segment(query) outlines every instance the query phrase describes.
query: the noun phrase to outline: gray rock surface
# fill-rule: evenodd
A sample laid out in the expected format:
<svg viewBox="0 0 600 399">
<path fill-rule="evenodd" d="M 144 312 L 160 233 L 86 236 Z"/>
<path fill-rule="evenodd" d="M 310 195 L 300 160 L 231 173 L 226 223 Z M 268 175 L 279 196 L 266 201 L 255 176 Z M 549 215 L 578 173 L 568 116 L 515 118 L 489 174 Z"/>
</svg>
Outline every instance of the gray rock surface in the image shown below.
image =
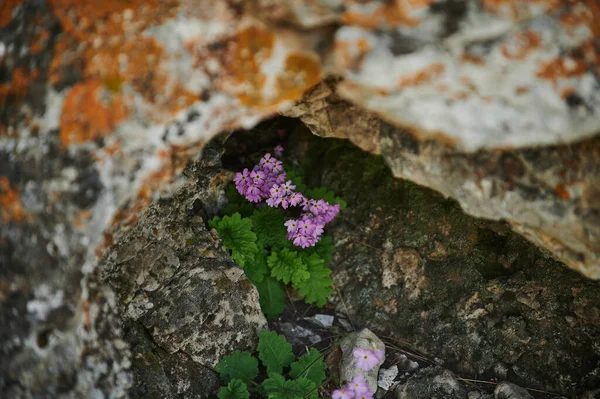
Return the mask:
<svg viewBox="0 0 600 399">
<path fill-rule="evenodd" d="M 457 200 L 465 212 L 477 217 L 508 221 L 514 230 L 548 251 L 570 267 L 593 279 L 600 279 L 600 204 L 598 200 L 600 173 L 600 138 L 592 138 L 578 143 L 525 149 L 513 149 L 501 148 L 468 153 L 442 141 L 430 139 L 418 140 L 407 131 L 393 126 L 379 119 L 375 115 L 341 99 L 335 90 L 336 80 L 328 80 L 311 89 L 299 103 L 285 114 L 300 118 L 316 134 L 323 137 L 347 138 L 360 148 L 383 156 L 395 176 L 416 182 Z"/>
<path fill-rule="evenodd" d="M 419 371 L 414 375 L 405 383 L 398 386 L 395 391 L 397 399 L 467 399 L 467 394 L 466 389 L 456 378 L 451 372 L 440 367 L 430 367 Z"/>
<path fill-rule="evenodd" d="M 516 385 L 511 383 L 503 382 L 498 384 L 494 392 L 495 396 L 495 399 L 533 399 L 533 396 L 530 395 L 527 390 Z"/>
<path fill-rule="evenodd" d="M 336 257 L 332 265 L 334 282 L 340 293 L 331 298 L 338 312 L 348 315 L 356 328 L 367 326 L 391 346 L 406 343 L 430 357 L 444 359 L 444 367 L 465 378 L 508 380 L 519 385 L 571 395 L 579 395 L 600 385 L 600 349 L 595 338 L 600 334 L 600 284 L 583 277 L 512 231 L 507 224 L 472 218 L 462 212 L 456 202 L 444 198 L 433 191 L 393 177 L 382 157 L 368 155 L 341 140 L 328 145 L 314 137 L 310 145 L 302 144 L 308 186 L 327 186 L 347 202 L 348 206 L 329 229 L 337 244 Z"/>
<path fill-rule="evenodd" d="M 256 289 L 245 277 L 242 270 L 233 264 L 215 231 L 207 229 L 205 220 L 222 199 L 222 186 L 228 175 L 220 167 L 218 152 L 211 148 L 207 148 L 202 159 L 189 165 L 174 194 L 159 198 L 142 214 L 134 227 L 115 232 L 118 241 L 107 253 L 100 264 L 104 279 L 116 294 L 126 333 L 124 339 L 131 343 L 134 383 L 132 394 L 141 397 L 212 397 L 219 385 L 213 368 L 222 356 L 236 350 L 254 349 L 258 343 L 256 331 L 266 328 L 266 321 L 260 309 Z"/>
</svg>

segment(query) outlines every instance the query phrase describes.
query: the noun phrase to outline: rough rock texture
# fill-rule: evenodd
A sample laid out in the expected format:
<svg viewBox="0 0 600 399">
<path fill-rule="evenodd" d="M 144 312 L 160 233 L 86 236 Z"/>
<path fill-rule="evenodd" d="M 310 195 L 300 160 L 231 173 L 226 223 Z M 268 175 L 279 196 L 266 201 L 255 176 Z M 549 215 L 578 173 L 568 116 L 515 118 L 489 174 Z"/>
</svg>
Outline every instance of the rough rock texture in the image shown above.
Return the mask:
<svg viewBox="0 0 600 399">
<path fill-rule="evenodd" d="M 356 376 L 362 374 L 369 385 L 371 391 L 375 393 L 378 388 L 377 380 L 379 370 L 383 361 L 379 362 L 376 366 L 366 372 L 356 366 L 356 360 L 353 353 L 356 348 L 361 348 L 375 351 L 380 350 L 385 351 L 385 343 L 371 331 L 365 328 L 356 333 L 352 333 L 345 337 L 340 344 L 342 352 L 342 357 L 340 363 L 340 379 L 342 384 L 349 382 Z"/>
<path fill-rule="evenodd" d="M 525 389 L 510 383 L 504 382 L 499 384 L 498 384 L 494 392 L 496 399 L 534 399 Z"/>
<path fill-rule="evenodd" d="M 383 116 L 426 137 L 442 137 L 467 150 L 574 141 L 598 131 L 597 65 L 598 7 L 593 0 L 582 2 L 447 1 L 365 2 L 346 1 L 120 0 L 89 2 L 74 0 L 7 0 L 0 5 L 0 287 L 2 328 L 0 339 L 0 393 L 22 391 L 22 396 L 105 393 L 119 397 L 129 383 L 121 371 L 119 329 L 107 315 L 113 311 L 113 294 L 97 281 L 97 257 L 118 241 L 112 234 L 134 223 L 159 191 L 172 192 L 174 179 L 212 136 L 224 130 L 250 126 L 291 104 L 329 72 L 343 77 L 339 92 L 368 108 L 381 110 Z M 584 251 L 566 246 L 565 260 L 581 257 L 587 276 L 598 276 L 595 248 Z M 544 241 L 560 239 L 534 225 Z M 40 371 L 32 374 L 22 364 L 40 364 Z M 578 198 L 569 186 L 561 192 Z M 593 205 L 582 209 L 596 217 Z M 495 86 L 500 77 L 507 84 Z"/>
<path fill-rule="evenodd" d="M 176 397 L 211 397 L 219 382 L 212 369 L 221 357 L 236 349 L 254 349 L 258 343 L 255 331 L 266 328 L 266 321 L 260 309 L 256 289 L 232 261 L 215 232 L 207 229 L 205 219 L 222 201 L 223 183 L 229 179 L 218 163 L 219 152 L 207 147 L 201 161 L 191 163 L 184 171 L 184 177 L 172 195 L 158 199 L 141 215 L 135 227 L 115 234 L 117 242 L 106 254 L 100 264 L 104 279 L 116 294 L 126 330 L 125 339 L 132 344 L 132 354 L 134 385 L 132 395 L 142 397 Z M 156 378 L 161 384 L 152 383 Z"/>
<path fill-rule="evenodd" d="M 286 115 L 298 117 L 316 134 L 325 137 L 347 138 L 364 150 L 383 155 L 394 175 L 434 189 L 457 200 L 465 211 L 475 216 L 496 220 L 507 220 L 514 229 L 538 245 L 548 249 L 559 259 L 572 268 L 591 278 L 600 278 L 600 142 L 600 138 L 592 138 L 575 144 L 506 151 L 483 150 L 472 154 L 458 151 L 452 146 L 436 140 L 418 140 L 406 131 L 395 127 L 344 101 L 336 94 L 333 81 L 325 81 L 314 88 Z"/>
<path fill-rule="evenodd" d="M 399 340 L 410 343 L 430 357 L 445 360 L 444 366 L 462 377 L 506 380 L 524 386 L 572 395 L 597 387 L 600 383 L 600 348 L 597 337 L 600 333 L 600 283 L 585 279 L 511 231 L 507 224 L 476 219 L 463 213 L 454 201 L 442 198 L 439 194 L 405 181 L 394 179 L 381 158 L 367 155 L 343 142 L 325 146 L 315 138 L 311 145 L 301 147 L 306 155 L 306 174 L 309 185 L 330 187 L 349 204 L 331 228 L 337 247 L 333 277 L 340 294 L 332 299 L 340 312 L 350 316 L 356 329 L 367 326 L 385 341 L 394 344 Z"/>
<path fill-rule="evenodd" d="M 417 373 L 413 376 L 405 383 L 396 387 L 396 399 L 465 399 L 467 395 L 465 388 L 450 371 L 442 369 L 441 367 L 429 367 Z"/>
</svg>

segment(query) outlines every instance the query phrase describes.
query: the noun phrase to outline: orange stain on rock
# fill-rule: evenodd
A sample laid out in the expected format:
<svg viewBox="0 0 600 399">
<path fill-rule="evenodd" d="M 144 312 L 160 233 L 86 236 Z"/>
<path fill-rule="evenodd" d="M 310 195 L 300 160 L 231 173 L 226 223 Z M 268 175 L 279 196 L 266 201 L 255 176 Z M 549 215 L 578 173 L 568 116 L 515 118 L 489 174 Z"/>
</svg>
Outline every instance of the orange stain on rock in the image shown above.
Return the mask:
<svg viewBox="0 0 600 399">
<path fill-rule="evenodd" d="M 482 57 L 474 54 L 468 53 L 462 53 L 460 57 L 460 62 L 463 63 L 469 63 L 477 65 L 481 65 L 485 63 L 485 59 Z"/>
<path fill-rule="evenodd" d="M 541 39 L 539 35 L 532 31 L 526 31 L 522 32 L 518 32 L 510 38 L 507 43 L 502 44 L 501 49 L 503 56 L 509 59 L 523 59 L 533 50 L 541 47 Z"/>
<path fill-rule="evenodd" d="M 404 26 L 405 27 L 414 27 L 419 25 L 420 20 L 411 15 L 412 11 L 418 10 L 429 6 L 434 1 L 430 0 L 395 0 L 382 5 L 366 13 L 361 10 L 355 9 L 348 10 L 342 15 L 341 20 L 343 24 L 358 26 L 373 30 L 387 26 L 392 28 Z"/>
<path fill-rule="evenodd" d="M 397 84 L 401 87 L 417 86 L 422 84 L 431 82 L 435 79 L 443 74 L 445 70 L 444 64 L 440 63 L 434 63 L 413 74 L 401 76 Z"/>
<path fill-rule="evenodd" d="M 20 222 L 24 221 L 29 218 L 29 217 L 22 204 L 18 195 L 17 191 L 12 188 L 8 179 L 6 176 L 0 176 L 0 223 Z"/>
<path fill-rule="evenodd" d="M 235 84 L 240 89 L 234 89 L 235 94 L 242 104 L 255 108 L 264 108 L 271 107 L 284 101 L 291 101 L 299 99 L 306 90 L 316 84 L 321 79 L 321 68 L 319 60 L 307 54 L 297 53 L 291 53 L 287 54 L 281 70 L 273 87 L 267 88 L 268 82 L 268 76 L 261 70 L 262 64 L 272 57 L 276 39 L 273 34 L 267 30 L 256 26 L 251 26 L 239 32 L 234 42 L 234 49 L 232 59 L 230 63 L 232 73 Z"/>
<path fill-rule="evenodd" d="M 66 94 L 60 120 L 60 136 L 62 143 L 66 146 L 84 143 L 109 134 L 117 124 L 126 117 L 126 110 L 121 96 L 112 94 L 99 81 L 90 81 L 77 84 Z"/>
<path fill-rule="evenodd" d="M 23 2 L 23 0 L 3 0 L 0 3 L 0 28 L 1 28 L 9 24 L 12 19 L 12 13 L 15 7 L 20 6 Z"/>
<path fill-rule="evenodd" d="M 555 186 L 555 191 L 559 197 L 563 200 L 568 200 L 571 198 L 570 194 L 568 190 L 564 185 L 560 184 L 559 184 Z"/>
<path fill-rule="evenodd" d="M 600 55 L 593 40 L 589 40 L 578 47 L 572 50 L 566 55 L 549 60 L 541 65 L 537 72 L 537 78 L 548 80 L 555 82 L 559 79 L 566 78 L 571 78 L 578 77 L 589 71 L 595 70 L 597 74 L 600 73 Z"/>
<path fill-rule="evenodd" d="M 543 7 L 546 12 L 553 12 L 563 5 L 563 0 L 482 0 L 484 8 L 498 15 L 502 15 L 507 11 L 514 20 L 518 20 L 529 17 L 528 10 L 528 6 L 531 4 Z"/>
</svg>

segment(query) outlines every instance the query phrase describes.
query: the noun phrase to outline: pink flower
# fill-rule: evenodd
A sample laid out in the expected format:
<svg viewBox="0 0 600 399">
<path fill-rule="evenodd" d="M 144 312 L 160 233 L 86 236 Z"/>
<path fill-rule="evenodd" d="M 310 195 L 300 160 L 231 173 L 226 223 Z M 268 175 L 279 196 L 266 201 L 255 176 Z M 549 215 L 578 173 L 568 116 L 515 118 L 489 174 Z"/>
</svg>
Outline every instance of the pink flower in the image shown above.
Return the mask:
<svg viewBox="0 0 600 399">
<path fill-rule="evenodd" d="M 379 361 L 382 361 L 385 357 L 385 351 L 382 349 L 377 349 L 379 350 L 375 351 L 375 355 Z"/>
<path fill-rule="evenodd" d="M 274 148 L 274 152 L 277 157 L 281 157 L 283 156 L 284 148 L 283 146 L 279 145 L 278 145 Z"/>
<path fill-rule="evenodd" d="M 360 348 L 354 348 L 353 354 L 357 362 L 357 368 L 367 371 L 372 369 L 381 361 L 377 356 L 374 351 L 366 349 Z"/>
<path fill-rule="evenodd" d="M 348 384 L 348 389 L 352 389 L 356 394 L 359 394 L 370 393 L 370 389 L 369 386 L 364 377 L 364 375 L 360 374 L 356 376 L 355 376 L 352 381 Z"/>
<path fill-rule="evenodd" d="M 287 228 L 288 233 L 294 233 L 297 231 L 298 225 L 297 221 L 295 220 L 289 220 L 284 223 L 284 224 Z"/>
<path fill-rule="evenodd" d="M 355 399 L 373 399 L 374 397 L 372 392 L 371 391 L 367 391 L 361 394 L 357 394 L 355 397 Z"/>
<path fill-rule="evenodd" d="M 304 200 L 304 198 L 302 194 L 298 193 L 291 193 L 289 199 L 289 201 L 291 206 L 295 206 L 299 204 L 300 202 Z"/>
<path fill-rule="evenodd" d="M 259 164 L 266 170 L 272 170 L 275 162 L 275 158 L 271 158 L 271 154 L 267 152 L 263 158 L 262 157 Z"/>
<path fill-rule="evenodd" d="M 351 399 L 355 397 L 355 393 L 354 391 L 342 388 L 343 389 L 335 390 L 332 394 L 332 398 L 335 399 Z"/>
<path fill-rule="evenodd" d="M 290 194 L 296 187 L 296 186 L 292 184 L 291 180 L 288 180 L 284 185 L 283 183 L 282 188 L 285 192 L 285 194 Z"/>
</svg>

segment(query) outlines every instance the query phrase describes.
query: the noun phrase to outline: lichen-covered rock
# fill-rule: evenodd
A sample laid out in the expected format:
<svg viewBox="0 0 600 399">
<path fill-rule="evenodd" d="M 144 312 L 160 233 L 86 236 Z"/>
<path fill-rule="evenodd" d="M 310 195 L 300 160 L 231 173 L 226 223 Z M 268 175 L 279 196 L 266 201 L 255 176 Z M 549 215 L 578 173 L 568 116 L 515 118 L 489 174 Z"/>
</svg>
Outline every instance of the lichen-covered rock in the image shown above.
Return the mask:
<svg viewBox="0 0 600 399">
<path fill-rule="evenodd" d="M 302 146 L 307 157 L 305 170 L 309 185 L 328 187 L 348 203 L 329 230 L 337 243 L 336 258 L 333 263 L 333 278 L 340 294 L 331 298 L 341 313 L 350 315 L 355 328 L 367 326 L 393 345 L 397 339 L 410 343 L 430 357 L 445 360 L 444 366 L 462 377 L 506 380 L 520 385 L 571 395 L 580 394 L 600 384 L 600 348 L 594 338 L 600 333 L 600 310 L 596 299 L 600 297 L 600 283 L 586 279 L 550 257 L 547 253 L 511 231 L 507 224 L 476 219 L 464 214 L 454 201 L 444 198 L 432 191 L 393 177 L 382 158 L 367 155 L 343 141 L 325 145 L 315 138 L 312 144 Z"/>
<path fill-rule="evenodd" d="M 533 397 L 528 393 L 526 389 L 520 387 L 514 384 L 503 382 L 497 385 L 494 391 L 495 399 L 533 399 Z"/>
<path fill-rule="evenodd" d="M 134 380 L 133 392 L 145 397 L 151 393 L 157 395 L 195 397 L 211 397 L 219 383 L 212 369 L 222 356 L 234 350 L 253 350 L 258 343 L 256 331 L 266 328 L 266 321 L 260 309 L 256 289 L 232 261 L 215 232 L 207 229 L 205 220 L 223 200 L 223 185 L 228 179 L 218 163 L 219 152 L 207 148 L 202 159 L 189 165 L 174 192 L 157 200 L 142 214 L 134 227 L 115 232 L 118 241 L 105 255 L 100 265 L 104 279 L 115 292 L 126 330 L 125 339 L 131 342 Z M 154 377 L 163 382 L 151 388 Z"/>
<path fill-rule="evenodd" d="M 357 361 L 353 353 L 355 349 L 359 348 L 374 351 L 381 350 L 385 352 L 385 345 L 382 340 L 370 330 L 366 328 L 356 333 L 352 333 L 345 337 L 340 344 L 342 352 L 342 357 L 340 363 L 340 379 L 342 384 L 349 382 L 358 375 L 363 375 L 372 392 L 376 392 L 378 388 L 378 378 L 379 370 L 384 360 L 379 361 L 374 367 L 367 371 L 361 369 L 357 367 Z"/>
<path fill-rule="evenodd" d="M 416 373 L 405 383 L 398 386 L 395 391 L 397 399 L 467 399 L 467 394 L 465 388 L 456 378 L 451 372 L 440 367 L 430 367 Z"/>
</svg>

